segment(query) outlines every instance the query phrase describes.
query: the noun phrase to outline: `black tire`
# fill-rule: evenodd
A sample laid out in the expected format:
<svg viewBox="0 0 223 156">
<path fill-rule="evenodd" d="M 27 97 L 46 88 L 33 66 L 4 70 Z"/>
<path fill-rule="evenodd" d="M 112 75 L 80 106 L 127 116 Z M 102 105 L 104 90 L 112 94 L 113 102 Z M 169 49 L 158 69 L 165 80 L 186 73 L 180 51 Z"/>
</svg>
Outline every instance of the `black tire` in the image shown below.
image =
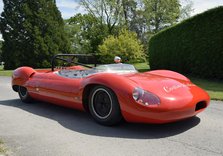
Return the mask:
<svg viewBox="0 0 223 156">
<path fill-rule="evenodd" d="M 97 86 L 93 88 L 90 94 L 89 103 L 89 110 L 91 115 L 94 119 L 94 120 L 100 124 L 108 126 L 110 126 L 118 124 L 122 119 L 122 117 L 119 104 L 116 96 L 114 92 L 110 89 L 106 87 L 102 86 Z"/>
<path fill-rule="evenodd" d="M 28 89 L 22 86 L 19 86 L 18 89 L 18 93 L 20 98 L 22 102 L 29 103 L 33 100 L 32 99 L 29 94 L 27 90 Z"/>
</svg>

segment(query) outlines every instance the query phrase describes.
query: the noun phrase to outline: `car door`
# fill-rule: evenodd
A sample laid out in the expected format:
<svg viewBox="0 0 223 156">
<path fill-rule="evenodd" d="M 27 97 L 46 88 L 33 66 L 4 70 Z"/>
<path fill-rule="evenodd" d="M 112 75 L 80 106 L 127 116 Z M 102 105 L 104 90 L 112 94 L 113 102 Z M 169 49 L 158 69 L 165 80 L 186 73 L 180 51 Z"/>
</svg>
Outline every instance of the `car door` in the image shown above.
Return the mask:
<svg viewBox="0 0 223 156">
<path fill-rule="evenodd" d="M 80 91 L 80 84 L 82 80 L 81 78 L 76 79 L 72 78 L 68 78 L 59 76 L 57 74 L 50 72 L 52 73 L 44 73 L 38 74 L 32 78 L 30 82 L 30 86 L 32 86 L 32 91 L 35 95 L 36 98 L 41 100 L 69 107 L 79 108 L 82 109 L 82 105 Z"/>
</svg>

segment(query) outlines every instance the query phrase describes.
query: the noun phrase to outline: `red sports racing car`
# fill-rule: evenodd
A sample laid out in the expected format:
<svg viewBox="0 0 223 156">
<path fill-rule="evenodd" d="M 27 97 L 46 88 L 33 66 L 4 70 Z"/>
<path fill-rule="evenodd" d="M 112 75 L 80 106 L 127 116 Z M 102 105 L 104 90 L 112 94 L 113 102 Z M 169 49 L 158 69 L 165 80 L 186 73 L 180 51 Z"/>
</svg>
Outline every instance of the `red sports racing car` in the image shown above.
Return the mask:
<svg viewBox="0 0 223 156">
<path fill-rule="evenodd" d="M 14 91 L 18 92 L 20 99 L 24 102 L 30 102 L 34 99 L 85 111 L 90 113 L 94 120 L 103 125 L 113 125 L 118 123 L 123 119 L 129 122 L 152 123 L 165 123 L 172 122 L 192 117 L 204 110 L 209 105 L 210 97 L 206 92 L 194 84 L 186 77 L 176 72 L 165 70 L 157 70 L 141 73 L 138 72 L 133 65 L 127 64 L 109 64 L 92 67 L 84 64 L 78 63 L 76 57 L 80 55 L 70 54 L 59 54 L 52 58 L 52 70 L 35 70 L 29 67 L 20 67 L 13 72 L 12 79 L 12 87 Z M 58 69 L 53 66 L 60 61 L 64 61 L 68 65 L 74 63 L 74 66 L 62 67 Z"/>
</svg>

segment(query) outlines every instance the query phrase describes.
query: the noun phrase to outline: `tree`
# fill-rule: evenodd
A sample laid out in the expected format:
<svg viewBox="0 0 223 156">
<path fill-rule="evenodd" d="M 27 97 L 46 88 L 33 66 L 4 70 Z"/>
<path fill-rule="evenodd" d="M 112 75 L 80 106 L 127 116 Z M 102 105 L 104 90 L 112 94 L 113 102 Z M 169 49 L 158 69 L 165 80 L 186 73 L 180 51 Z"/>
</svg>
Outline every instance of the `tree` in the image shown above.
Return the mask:
<svg viewBox="0 0 223 156">
<path fill-rule="evenodd" d="M 1 15 L 0 20 L 0 25 L 1 32 L 3 36 L 4 41 L 2 51 L 3 60 L 5 61 L 5 69 L 13 69 L 20 66 L 31 66 L 34 68 L 41 68 L 50 66 L 50 60 L 52 56 L 58 53 L 70 53 L 70 44 L 66 34 L 65 33 L 63 20 L 60 13 L 53 0 L 37 0 L 33 1 L 29 0 L 3 0 L 4 6 L 4 10 Z"/>
<path fill-rule="evenodd" d="M 107 27 L 110 35 L 114 33 L 113 31 L 116 25 L 118 25 L 122 24 L 123 20 L 123 14 L 122 1 L 120 0 L 80 0 L 81 2 L 81 4 L 90 14 L 99 19 L 100 24 L 103 25 L 105 24 Z"/>
<path fill-rule="evenodd" d="M 193 4 L 194 3 L 190 0 L 182 0 L 180 1 L 184 4 L 182 6 L 181 4 L 181 8 L 180 12 L 181 10 L 179 21 L 185 20 L 186 19 L 190 17 L 191 16 L 191 12 L 195 9 L 192 8 Z"/>
<path fill-rule="evenodd" d="M 0 65 L 2 61 L 2 46 L 3 42 L 4 41 L 0 40 Z"/>
<path fill-rule="evenodd" d="M 113 61 L 114 56 L 119 55 L 117 56 L 121 56 L 124 61 L 127 60 L 130 62 L 144 62 L 145 60 L 145 54 L 143 50 L 143 47 L 141 43 L 137 38 L 137 37 L 136 33 L 123 29 L 124 30 L 120 31 L 119 35 L 116 37 L 112 35 L 105 39 L 102 45 L 99 46 L 99 52 L 98 54 L 102 63 L 112 63 Z"/>
<path fill-rule="evenodd" d="M 180 0 L 111 0 L 113 1 L 107 0 L 81 0 L 81 3 L 87 11 L 87 12 L 95 17 L 99 18 L 99 23 L 107 25 L 110 35 L 118 35 L 115 33 L 119 32 L 113 28 L 124 28 L 137 33 L 137 37 L 141 40 L 146 49 L 148 41 L 151 37 L 151 36 L 163 29 L 172 25 L 176 23 L 180 20 L 189 17 L 190 15 L 192 4 L 190 0 L 184 0 L 184 6 L 180 4 Z"/>
<path fill-rule="evenodd" d="M 69 37 L 72 43 L 72 48 L 75 53 L 94 53 L 98 51 L 98 45 L 102 44 L 104 37 L 105 39 L 108 35 L 109 34 L 106 25 L 100 23 L 98 18 L 90 14 L 86 14 L 82 15 L 83 14 L 77 14 L 66 21 L 66 30 L 68 31 Z"/>
<path fill-rule="evenodd" d="M 156 33 L 162 29 L 166 27 L 170 26 L 176 23 L 178 18 L 180 17 L 180 4 L 178 0 L 144 0 L 145 7 L 145 11 L 144 15 L 147 20 L 147 25 L 150 32 Z"/>
</svg>

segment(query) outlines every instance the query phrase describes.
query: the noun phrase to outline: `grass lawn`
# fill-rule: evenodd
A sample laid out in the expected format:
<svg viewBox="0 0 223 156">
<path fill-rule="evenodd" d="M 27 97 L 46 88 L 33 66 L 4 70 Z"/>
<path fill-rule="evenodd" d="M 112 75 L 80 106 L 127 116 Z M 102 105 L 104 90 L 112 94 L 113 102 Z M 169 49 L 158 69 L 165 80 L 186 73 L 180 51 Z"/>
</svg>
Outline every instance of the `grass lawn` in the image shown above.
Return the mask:
<svg viewBox="0 0 223 156">
<path fill-rule="evenodd" d="M 191 81 L 200 87 L 206 90 L 209 94 L 212 100 L 219 100 L 223 101 L 223 81 L 210 80 L 198 78 L 190 77 Z"/>
<path fill-rule="evenodd" d="M 3 68 L 0 64 L 0 76 L 11 76 L 13 71 L 14 70 L 3 70 Z"/>
<path fill-rule="evenodd" d="M 12 74 L 12 70 L 8 70 L 4 71 L 5 70 L 0 70 L 0 76 L 11 76 Z"/>
<path fill-rule="evenodd" d="M 210 80 L 197 78 L 192 77 L 188 76 L 191 80 L 194 83 L 200 87 L 206 90 L 209 94 L 212 100 L 219 100 L 223 101 L 223 81 Z M 144 72 L 149 70 L 149 65 L 146 63 L 135 63 L 134 65 L 138 71 L 139 70 L 140 72 Z M 3 68 L 4 67 L 0 66 L 0 76 L 11 76 L 13 70 L 3 70 Z"/>
<path fill-rule="evenodd" d="M 135 63 L 134 65 L 136 69 L 140 72 L 144 72 L 149 70 L 150 68 L 148 64 L 149 63 Z"/>
</svg>

